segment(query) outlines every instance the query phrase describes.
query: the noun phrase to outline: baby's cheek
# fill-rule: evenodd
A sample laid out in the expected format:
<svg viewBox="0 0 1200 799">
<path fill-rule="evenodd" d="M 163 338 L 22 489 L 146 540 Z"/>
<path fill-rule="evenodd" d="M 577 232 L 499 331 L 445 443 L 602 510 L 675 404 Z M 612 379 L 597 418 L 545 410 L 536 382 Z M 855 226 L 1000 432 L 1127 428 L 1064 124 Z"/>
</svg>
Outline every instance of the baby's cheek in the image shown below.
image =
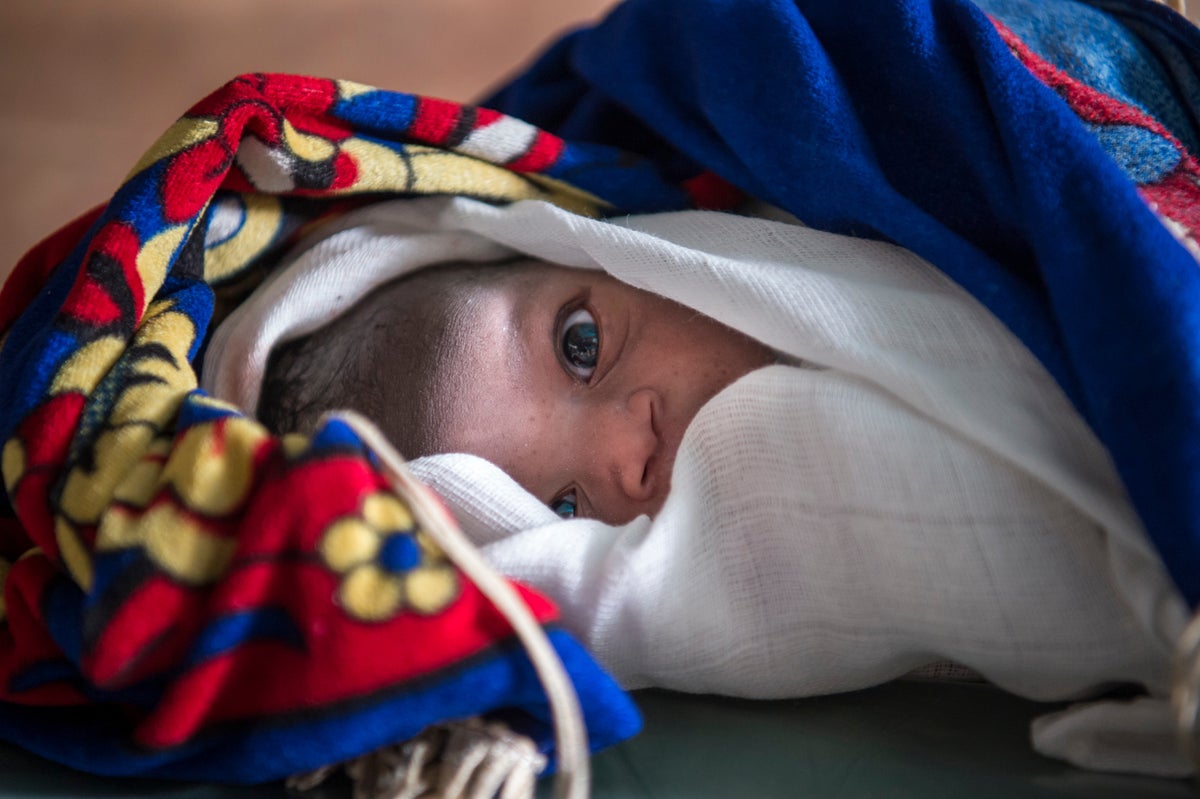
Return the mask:
<svg viewBox="0 0 1200 799">
<path fill-rule="evenodd" d="M 752 339 L 727 331 L 737 337 L 733 339 L 726 337 L 723 346 L 713 348 L 714 355 L 710 362 L 712 390 L 710 397 L 750 372 L 774 362 L 774 355 L 770 350 Z"/>
</svg>

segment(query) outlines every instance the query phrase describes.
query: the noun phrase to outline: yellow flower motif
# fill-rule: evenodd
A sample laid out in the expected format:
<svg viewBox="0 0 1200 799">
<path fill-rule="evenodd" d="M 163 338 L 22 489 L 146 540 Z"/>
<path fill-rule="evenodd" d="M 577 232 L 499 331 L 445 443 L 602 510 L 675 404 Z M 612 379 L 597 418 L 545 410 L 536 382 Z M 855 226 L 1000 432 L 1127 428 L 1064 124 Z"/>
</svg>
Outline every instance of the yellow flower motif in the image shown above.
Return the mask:
<svg viewBox="0 0 1200 799">
<path fill-rule="evenodd" d="M 337 520 L 326 529 L 319 544 L 319 550 L 327 566 L 342 577 L 336 596 L 338 602 L 351 616 L 364 621 L 385 621 L 406 609 L 423 614 L 434 614 L 445 608 L 458 594 L 457 574 L 438 547 L 421 531 L 416 529 L 408 509 L 394 495 L 379 492 L 366 496 L 359 515 Z"/>
<path fill-rule="evenodd" d="M 302 159 L 313 162 L 322 162 L 333 158 L 337 151 L 332 142 L 320 136 L 300 132 L 286 118 L 283 123 L 283 137 L 286 144 L 293 153 Z"/>
<path fill-rule="evenodd" d="M 515 173 L 503 167 L 463 154 L 431 146 L 407 144 L 402 155 L 391 148 L 359 138 L 352 138 L 341 144 L 341 150 L 354 159 L 358 170 L 353 188 L 354 193 L 373 191 L 401 191 L 422 194 L 463 194 L 479 197 L 484 196 L 511 201 L 523 199 L 542 199 L 581 215 L 597 217 L 607 204 L 602 200 L 565 182 L 539 175 Z"/>
<path fill-rule="evenodd" d="M 93 447 L 94 470 L 80 466 L 72 470 L 66 478 L 59 502 L 62 516 L 79 525 L 96 524 L 111 501 L 115 488 L 138 462 L 155 437 L 155 431 L 146 426 L 125 426 L 106 430 L 98 436 Z"/>
<path fill-rule="evenodd" d="M 155 566 L 179 582 L 199 586 L 215 583 L 227 573 L 236 549 L 236 541 L 215 534 L 194 517 L 170 503 L 164 502 L 144 511 L 115 507 L 108 511 L 99 525 L 96 546 L 98 553 L 138 547 Z M 64 558 L 70 568 L 72 562 L 64 548 Z"/>
<path fill-rule="evenodd" d="M 294 460 L 299 458 L 308 451 L 310 440 L 308 436 L 297 433 L 287 433 L 281 437 L 280 442 L 282 450 L 286 458 Z"/>
<path fill-rule="evenodd" d="M 7 577 L 11 567 L 11 564 L 2 558 L 0 558 L 0 623 L 6 618 L 6 604 L 4 596 L 4 588 Z"/>
<path fill-rule="evenodd" d="M 73 353 L 59 369 L 51 386 L 50 393 L 54 395 L 73 392 L 88 393 L 92 391 L 124 351 L 126 346 L 126 341 L 119 337 L 110 335 L 101 337 L 88 343 Z"/>
<path fill-rule="evenodd" d="M 188 225 L 177 225 L 168 228 L 142 243 L 136 256 L 136 268 L 145 293 L 144 303 L 148 304 L 153 296 L 157 294 L 163 283 L 170 265 L 170 260 L 182 243 L 189 229 Z M 190 323 L 190 319 L 183 315 L 178 314 Z M 190 335 L 194 338 L 194 329 Z"/>
<path fill-rule="evenodd" d="M 9 491 L 14 490 L 17 483 L 24 475 L 26 467 L 26 452 L 22 441 L 15 437 L 7 441 L 0 456 L 0 471 L 3 475 L 4 482 Z"/>
<path fill-rule="evenodd" d="M 256 451 L 269 435 L 261 425 L 242 417 L 227 417 L 220 420 L 196 425 L 188 429 L 175 445 L 160 478 L 162 482 L 171 484 L 184 505 L 205 515 L 215 517 L 232 513 L 245 499 L 252 485 Z"/>
<path fill-rule="evenodd" d="M 238 195 L 237 201 L 226 199 L 226 203 L 240 201 L 240 226 L 226 238 L 206 249 L 204 256 L 204 279 L 212 285 L 235 275 L 249 264 L 271 244 L 284 226 L 284 216 L 280 199 L 272 195 L 256 194 Z"/>
<path fill-rule="evenodd" d="M 219 123 L 214 119 L 186 117 L 175 122 L 143 156 L 127 176 L 125 182 L 146 168 L 189 147 L 214 136 L 219 132 Z"/>
</svg>

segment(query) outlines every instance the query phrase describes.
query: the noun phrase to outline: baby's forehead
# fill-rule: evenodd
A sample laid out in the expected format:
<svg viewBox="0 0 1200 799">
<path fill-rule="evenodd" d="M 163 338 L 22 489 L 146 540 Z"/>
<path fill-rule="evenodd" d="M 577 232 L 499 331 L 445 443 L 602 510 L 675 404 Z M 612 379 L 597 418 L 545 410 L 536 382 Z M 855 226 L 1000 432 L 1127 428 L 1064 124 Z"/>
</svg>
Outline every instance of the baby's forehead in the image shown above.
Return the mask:
<svg viewBox="0 0 1200 799">
<path fill-rule="evenodd" d="M 490 366 L 493 372 L 499 365 L 490 362 L 503 355 L 509 361 L 527 356 L 528 347 L 551 342 L 551 326 L 561 306 L 583 297 L 599 281 L 614 281 L 601 270 L 575 268 L 532 258 L 520 258 L 473 270 L 468 279 L 453 285 L 444 329 L 439 333 L 446 350 L 443 354 L 443 364 L 450 377 L 457 373 L 472 375 Z M 540 336 L 544 327 L 546 336 Z"/>
<path fill-rule="evenodd" d="M 440 327 L 426 332 L 438 350 L 439 371 L 434 377 L 439 384 L 461 385 L 477 380 L 482 372 L 493 372 L 499 368 L 498 358 L 522 360 L 530 347 L 551 343 L 553 324 L 562 307 L 585 298 L 593 288 L 603 282 L 609 293 L 623 289 L 636 293 L 635 289 L 621 284 L 602 270 L 572 267 L 528 257 L 521 257 L 501 262 L 446 269 L 439 265 L 431 266 L 411 287 L 418 292 L 431 290 L 430 301 L 444 308 L 427 321 Z M 411 294 L 393 306 L 401 314 L 404 306 L 422 316 L 422 298 Z"/>
<path fill-rule="evenodd" d="M 496 282 L 504 284 L 539 284 L 546 281 L 570 281 L 586 277 L 605 274 L 602 269 L 572 266 L 530 256 L 517 256 L 510 259 L 493 263 L 479 272 L 485 276 L 493 276 Z"/>
<path fill-rule="evenodd" d="M 572 267 L 529 257 L 522 257 L 483 266 L 472 271 L 467 281 L 455 281 L 451 288 L 459 311 L 472 311 L 482 302 L 507 305 L 517 312 L 525 310 L 524 306 L 549 301 L 582 290 L 598 281 L 612 280 L 603 270 Z M 454 324 L 468 327 L 476 321 L 471 313 L 455 315 Z"/>
</svg>

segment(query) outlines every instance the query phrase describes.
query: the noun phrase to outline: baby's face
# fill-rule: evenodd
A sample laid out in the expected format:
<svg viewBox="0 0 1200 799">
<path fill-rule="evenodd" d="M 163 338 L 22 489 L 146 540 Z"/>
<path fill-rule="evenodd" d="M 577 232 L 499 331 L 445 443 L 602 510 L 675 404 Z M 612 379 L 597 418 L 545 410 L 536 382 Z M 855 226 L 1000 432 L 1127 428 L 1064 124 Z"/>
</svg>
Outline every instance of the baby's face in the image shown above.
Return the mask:
<svg viewBox="0 0 1200 799">
<path fill-rule="evenodd" d="M 448 373 L 458 376 L 440 389 L 439 450 L 473 453 L 490 460 L 561 515 L 595 518 L 621 524 L 639 515 L 657 513 L 667 496 L 675 457 L 686 427 L 706 400 L 747 372 L 773 361 L 768 348 L 685 307 L 619 282 L 603 273 L 541 264 L 531 276 L 480 290 L 472 299 L 460 326 Z"/>
</svg>

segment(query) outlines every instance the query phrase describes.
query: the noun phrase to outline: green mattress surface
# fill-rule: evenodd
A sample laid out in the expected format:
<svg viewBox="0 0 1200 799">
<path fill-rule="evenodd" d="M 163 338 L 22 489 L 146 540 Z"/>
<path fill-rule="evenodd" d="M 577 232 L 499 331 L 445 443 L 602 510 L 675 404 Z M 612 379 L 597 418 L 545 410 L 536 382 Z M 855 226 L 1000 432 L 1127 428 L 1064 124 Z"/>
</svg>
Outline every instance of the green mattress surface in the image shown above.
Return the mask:
<svg viewBox="0 0 1200 799">
<path fill-rule="evenodd" d="M 1036 755 L 1028 744 L 1028 720 L 1049 709 L 1046 705 L 1021 700 L 984 685 L 900 682 L 857 693 L 789 701 L 749 701 L 651 690 L 635 693 L 647 721 L 642 735 L 594 757 L 594 795 L 600 799 L 668 799 L 803 797 L 913 797 L 1133 799 L 1197 796 L 1192 782 L 1088 773 Z M 116 799 L 273 799 L 289 795 L 280 784 L 240 787 L 105 778 L 81 774 L 40 759 L 10 745 L 0 744 L 0 799 Z M 323 792 L 320 799 L 349 796 L 343 784 Z M 551 796 L 549 781 L 543 781 L 539 797 Z"/>
</svg>

